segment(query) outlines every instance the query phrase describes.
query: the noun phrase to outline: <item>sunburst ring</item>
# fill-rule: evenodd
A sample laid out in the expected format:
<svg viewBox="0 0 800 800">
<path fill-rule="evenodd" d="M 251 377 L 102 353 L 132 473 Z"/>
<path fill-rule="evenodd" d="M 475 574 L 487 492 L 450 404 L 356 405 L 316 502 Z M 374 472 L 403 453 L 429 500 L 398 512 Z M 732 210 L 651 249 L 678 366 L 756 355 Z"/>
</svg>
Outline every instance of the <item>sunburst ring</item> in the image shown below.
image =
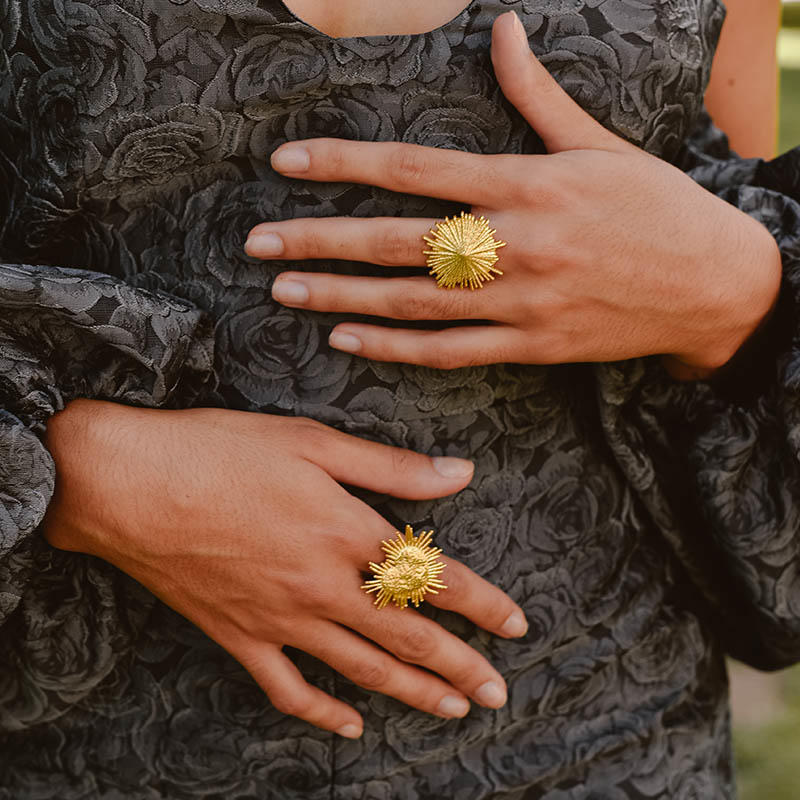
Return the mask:
<svg viewBox="0 0 800 800">
<path fill-rule="evenodd" d="M 495 266 L 499 259 L 496 251 L 508 243 L 494 239 L 496 230 L 490 228 L 489 221 L 483 216 L 476 218 L 473 214 L 462 211 L 460 215 L 440 222 L 423 239 L 431 247 L 422 251 L 427 257 L 426 263 L 439 286 L 446 288 L 468 288 L 472 290 L 482 288 L 483 284 L 504 273 Z"/>
<path fill-rule="evenodd" d="M 438 579 L 446 565 L 437 559 L 442 550 L 431 546 L 433 531 L 423 531 L 415 537 L 411 526 L 406 524 L 405 535 L 396 530 L 397 540 L 382 541 L 382 548 L 388 555 L 380 565 L 369 561 L 369 566 L 375 576 L 360 587 L 368 593 L 378 592 L 373 604 L 380 610 L 393 601 L 397 607 L 407 608 L 410 599 L 417 608 L 427 592 L 438 594 L 440 590 L 448 587 Z"/>
</svg>

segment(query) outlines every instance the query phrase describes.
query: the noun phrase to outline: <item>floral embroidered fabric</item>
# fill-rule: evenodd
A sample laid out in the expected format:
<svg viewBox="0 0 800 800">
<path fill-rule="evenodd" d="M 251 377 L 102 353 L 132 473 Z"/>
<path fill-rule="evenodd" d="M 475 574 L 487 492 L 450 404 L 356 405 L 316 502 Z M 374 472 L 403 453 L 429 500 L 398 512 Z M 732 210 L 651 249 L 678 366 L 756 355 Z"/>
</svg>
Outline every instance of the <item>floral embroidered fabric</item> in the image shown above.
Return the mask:
<svg viewBox="0 0 800 800">
<path fill-rule="evenodd" d="M 701 108 L 724 12 L 720 0 L 474 0 L 457 18 L 425 35 L 331 39 L 295 17 L 277 0 L 0 0 L 0 562 L 0 799 L 27 799 L 428 800 L 733 797 L 724 652 L 766 668 L 800 660 L 800 338 L 794 320 L 800 286 L 800 151 L 766 162 L 737 158 Z M 535 52 L 570 94 L 609 129 L 668 161 L 769 227 L 781 247 L 785 268 L 780 325 L 764 340 L 759 377 L 690 384 L 672 382 L 655 358 L 610 364 L 545 367 L 506 365 L 443 371 L 369 361 L 328 349 L 325 335 L 342 317 L 280 307 L 270 299 L 270 282 L 288 263 L 262 263 L 242 253 L 246 231 L 259 221 L 344 214 L 442 217 L 461 210 L 452 204 L 348 184 L 314 184 L 283 178 L 269 168 L 268 155 L 283 141 L 318 135 L 408 142 L 480 152 L 543 153 L 542 142 L 503 97 L 493 76 L 488 48 L 492 21 L 509 8 L 519 12 Z M 460 495 L 433 503 L 366 497 L 392 524 L 436 529 L 438 545 L 513 596 L 531 620 L 526 638 L 505 641 L 427 603 L 420 609 L 489 657 L 509 683 L 509 702 L 497 711 L 475 706 L 465 719 L 444 721 L 357 686 L 307 654 L 286 648 L 308 680 L 359 708 L 366 722 L 361 740 L 346 740 L 280 714 L 230 655 L 128 577 L 102 561 L 51 549 L 36 532 L 53 491 L 55 469 L 40 439 L 50 415 L 82 395 L 150 407 L 212 406 L 312 417 L 353 434 L 430 453 L 470 457 L 476 462 L 475 479 Z M 325 261 L 314 269 L 381 275 L 369 265 Z"/>
</svg>

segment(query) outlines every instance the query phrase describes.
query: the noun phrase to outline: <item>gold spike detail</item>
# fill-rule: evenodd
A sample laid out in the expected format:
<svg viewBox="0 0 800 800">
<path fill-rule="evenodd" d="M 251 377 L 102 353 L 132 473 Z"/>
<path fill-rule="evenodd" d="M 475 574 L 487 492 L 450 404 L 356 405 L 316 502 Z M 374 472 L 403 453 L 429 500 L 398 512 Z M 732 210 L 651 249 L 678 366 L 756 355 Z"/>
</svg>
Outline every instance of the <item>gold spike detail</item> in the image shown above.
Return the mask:
<svg viewBox="0 0 800 800">
<path fill-rule="evenodd" d="M 495 250 L 508 244 L 494 239 L 495 229 L 490 229 L 488 220 L 483 216 L 476 218 L 473 214 L 462 211 L 460 216 L 451 218 L 447 217 L 429 232 L 433 236 L 422 236 L 431 248 L 423 251 L 427 258 L 427 266 L 441 288 L 469 288 L 473 290 L 482 287 L 484 282 L 504 273 L 494 266 L 499 259 Z"/>
</svg>

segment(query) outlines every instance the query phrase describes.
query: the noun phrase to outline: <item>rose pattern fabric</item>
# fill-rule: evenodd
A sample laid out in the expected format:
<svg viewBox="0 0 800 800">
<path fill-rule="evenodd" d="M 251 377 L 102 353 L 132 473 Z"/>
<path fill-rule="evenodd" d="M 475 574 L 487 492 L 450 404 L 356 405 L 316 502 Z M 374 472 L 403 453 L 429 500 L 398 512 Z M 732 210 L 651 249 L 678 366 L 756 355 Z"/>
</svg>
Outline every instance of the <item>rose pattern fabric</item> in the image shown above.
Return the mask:
<svg viewBox="0 0 800 800">
<path fill-rule="evenodd" d="M 274 0 L 0 0 L 0 508 L 0 800 L 63 800 L 323 800 L 726 798 L 734 797 L 724 652 L 771 669 L 800 659 L 800 332 L 800 150 L 769 162 L 738 158 L 701 108 L 724 10 L 721 0 L 474 0 L 450 22 L 419 36 L 326 37 Z M 327 348 L 325 335 L 340 318 L 280 307 L 270 297 L 271 280 L 287 263 L 260 263 L 241 252 L 246 231 L 259 220 L 345 214 L 443 217 L 458 206 L 350 184 L 309 184 L 277 176 L 268 166 L 269 152 L 286 140 L 318 135 L 414 143 L 479 152 L 543 153 L 542 142 L 501 95 L 488 53 L 491 22 L 508 8 L 519 12 L 534 50 L 571 96 L 611 130 L 689 173 L 697 182 L 767 224 L 781 247 L 785 268 L 780 311 L 748 354 L 710 383 L 678 384 L 652 358 L 600 365 L 492 366 L 448 371 L 366 361 Z M 419 609 L 485 654 L 509 682 L 509 703 L 495 711 L 475 706 L 465 719 L 445 721 L 355 685 L 306 653 L 285 649 L 310 682 L 356 706 L 367 722 L 361 740 L 344 740 L 277 712 L 242 667 L 205 635 L 106 562 L 50 549 L 37 531 L 54 488 L 55 468 L 40 438 L 51 415 L 80 395 L 150 407 L 214 406 L 312 417 L 353 434 L 430 453 L 466 456 L 476 461 L 475 480 L 462 494 L 439 501 L 410 502 L 364 493 L 364 499 L 397 526 L 434 527 L 444 549 L 508 592 L 526 610 L 531 629 L 520 641 L 495 638 L 460 616 L 425 604 Z M 325 261 L 314 269 L 382 275 L 371 265 Z"/>
</svg>

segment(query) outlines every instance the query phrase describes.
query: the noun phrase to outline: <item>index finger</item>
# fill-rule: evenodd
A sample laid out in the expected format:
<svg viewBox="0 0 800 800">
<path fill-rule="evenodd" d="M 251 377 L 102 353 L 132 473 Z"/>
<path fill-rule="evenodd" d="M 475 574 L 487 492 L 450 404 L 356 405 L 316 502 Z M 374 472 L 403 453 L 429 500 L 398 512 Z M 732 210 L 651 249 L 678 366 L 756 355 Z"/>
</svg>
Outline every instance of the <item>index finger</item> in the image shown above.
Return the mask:
<svg viewBox="0 0 800 800">
<path fill-rule="evenodd" d="M 271 156 L 271 165 L 277 171 L 290 177 L 327 182 L 349 182 L 382 187 L 389 190 L 481 206 L 494 206 L 508 200 L 510 182 L 514 180 L 514 169 L 519 176 L 519 156 L 505 154 L 485 155 L 398 142 L 362 142 L 328 138 L 318 138 L 287 143 L 278 148 Z"/>
</svg>

